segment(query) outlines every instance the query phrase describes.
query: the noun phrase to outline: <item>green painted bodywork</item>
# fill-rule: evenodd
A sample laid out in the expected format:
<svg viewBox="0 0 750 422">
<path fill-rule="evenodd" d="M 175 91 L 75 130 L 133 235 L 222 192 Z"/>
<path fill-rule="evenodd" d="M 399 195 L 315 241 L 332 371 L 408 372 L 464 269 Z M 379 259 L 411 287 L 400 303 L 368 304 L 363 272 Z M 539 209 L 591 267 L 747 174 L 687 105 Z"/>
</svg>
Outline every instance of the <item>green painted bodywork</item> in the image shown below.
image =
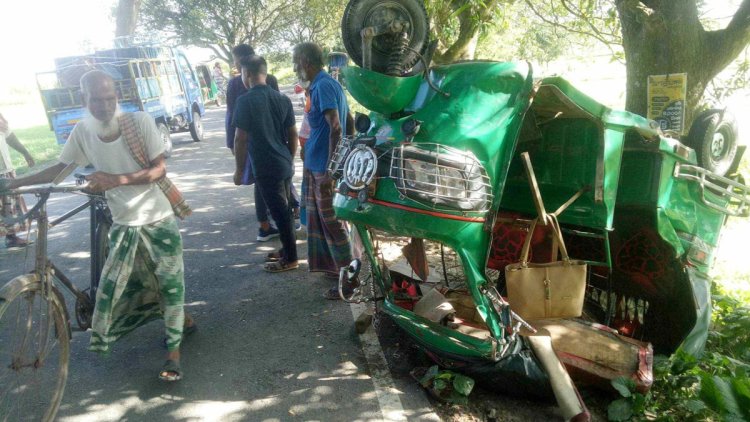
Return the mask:
<svg viewBox="0 0 750 422">
<path fill-rule="evenodd" d="M 358 67 L 347 67 L 340 70 L 347 81 L 347 88 L 354 97 L 362 99 L 361 105 L 374 112 L 387 115 L 400 111 L 411 102 L 423 81 L 421 75 L 399 78 L 390 77 L 382 74 Z"/>
<path fill-rule="evenodd" d="M 423 122 L 412 143 L 437 143 L 473 153 L 488 173 L 494 198 L 488 212 L 465 212 L 442 209 L 437 213 L 432 207 L 401 195 L 388 175 L 389 161 L 381 158 L 375 193 L 363 205 L 353 196 L 337 194 L 333 200 L 337 217 L 355 224 L 386 300 L 381 309 L 423 346 L 466 358 L 496 358 L 496 350 L 506 337 L 498 314 L 480 290 L 488 282 L 485 273 L 495 213 L 512 211 L 533 217 L 536 213 L 519 156 L 522 151 L 529 151 L 548 213 L 556 209 L 580 189 L 589 189 L 559 217 L 562 224 L 615 235 L 612 246 L 612 270 L 617 290 L 649 299 L 653 307 L 664 306 L 651 313 L 665 313 L 678 332 L 656 347 L 671 352 L 679 345 L 693 353 L 701 353 L 711 309 L 706 274 L 725 215 L 701 204 L 697 184 L 672 177 L 676 162 L 695 164 L 695 154 L 675 140 L 662 137 L 647 119 L 627 112 L 608 109 L 558 77 L 543 79 L 535 91 L 529 66 L 524 63 L 467 62 L 431 68 L 429 78 L 442 93 L 430 88 L 419 76 L 396 78 L 351 67 L 342 70 L 353 98 L 372 110 L 369 136 L 375 136 L 380 153 L 405 141 L 400 125 L 409 118 Z M 460 255 L 469 290 L 494 339 L 479 340 L 426 320 L 394 303 L 387 274 L 381 273 L 373 254 L 373 243 L 366 228 L 374 228 L 399 236 L 423 238 L 444 243 Z M 618 271 L 618 251 L 632 235 L 637 235 L 645 229 L 655 231 L 671 266 L 670 280 L 653 280 L 657 289 L 642 288 L 632 276 Z M 708 252 L 703 262 L 689 260 L 696 244 Z M 673 292 L 682 303 L 670 315 L 669 297 Z M 609 236 L 604 250 L 610 251 Z"/>
</svg>

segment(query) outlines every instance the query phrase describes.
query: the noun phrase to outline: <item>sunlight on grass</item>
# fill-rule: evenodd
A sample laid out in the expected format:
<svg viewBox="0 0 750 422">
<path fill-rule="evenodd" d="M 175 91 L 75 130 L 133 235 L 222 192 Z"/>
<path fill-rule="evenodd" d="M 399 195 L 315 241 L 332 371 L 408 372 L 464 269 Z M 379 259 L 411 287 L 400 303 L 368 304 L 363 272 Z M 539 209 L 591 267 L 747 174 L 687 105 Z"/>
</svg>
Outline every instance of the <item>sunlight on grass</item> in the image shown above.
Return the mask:
<svg viewBox="0 0 750 422">
<path fill-rule="evenodd" d="M 18 129 L 14 128 L 13 131 L 21 142 L 30 153 L 36 162 L 36 169 L 56 160 L 62 149 L 62 145 L 57 144 L 54 134 L 47 125 L 41 125 Z M 11 149 L 11 153 L 13 164 L 18 174 L 22 174 L 30 172 L 26 162 L 22 156 L 14 150 Z"/>
</svg>

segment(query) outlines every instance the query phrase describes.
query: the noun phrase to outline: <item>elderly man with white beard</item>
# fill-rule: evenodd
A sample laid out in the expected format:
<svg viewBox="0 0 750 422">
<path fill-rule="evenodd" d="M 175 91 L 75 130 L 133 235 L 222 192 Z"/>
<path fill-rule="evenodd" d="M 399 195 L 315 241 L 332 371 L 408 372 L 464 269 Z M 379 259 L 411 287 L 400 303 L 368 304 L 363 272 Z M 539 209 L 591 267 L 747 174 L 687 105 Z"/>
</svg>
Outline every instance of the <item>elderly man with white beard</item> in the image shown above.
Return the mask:
<svg viewBox="0 0 750 422">
<path fill-rule="evenodd" d="M 34 184 L 50 182 L 72 163 L 82 166 L 92 164 L 96 171 L 88 177 L 87 189 L 96 192 L 104 192 L 113 218 L 113 225 L 109 235 L 110 251 L 101 276 L 93 318 L 90 350 L 108 354 L 113 343 L 139 326 L 158 318 L 165 320 L 167 359 L 158 377 L 165 381 L 181 380 L 180 347 L 183 336 L 198 329 L 192 320 L 184 311 L 184 274 L 182 242 L 175 216 L 183 218 L 192 213 L 177 189 L 167 178 L 163 144 L 153 119 L 145 112 L 120 113 L 113 79 L 105 72 L 95 70 L 87 73 L 81 79 L 82 98 L 89 114 L 75 126 L 59 158 L 59 163 L 26 177 L 0 182 L 0 190 Z"/>
</svg>

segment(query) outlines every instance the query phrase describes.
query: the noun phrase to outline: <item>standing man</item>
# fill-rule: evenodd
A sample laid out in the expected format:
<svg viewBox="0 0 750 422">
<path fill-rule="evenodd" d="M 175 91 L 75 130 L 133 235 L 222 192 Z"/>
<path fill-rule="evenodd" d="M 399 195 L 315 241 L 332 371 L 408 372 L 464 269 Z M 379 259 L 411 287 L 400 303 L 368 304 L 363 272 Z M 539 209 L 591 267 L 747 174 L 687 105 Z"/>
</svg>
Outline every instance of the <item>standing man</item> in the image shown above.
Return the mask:
<svg viewBox="0 0 750 422">
<path fill-rule="evenodd" d="M 192 212 L 177 189 L 167 178 L 163 144 L 153 120 L 146 112 L 121 113 L 118 107 L 114 81 L 107 73 L 94 69 L 81 77 L 81 95 L 90 115 L 76 124 L 59 157 L 59 163 L 37 173 L 0 185 L 0 189 L 50 182 L 72 163 L 82 166 L 92 164 L 97 171 L 88 177 L 88 190 L 105 193 L 114 223 L 109 234 L 110 251 L 102 272 L 93 317 L 90 350 L 103 353 L 108 353 L 114 342 L 143 324 L 161 317 L 165 322 L 167 359 L 158 377 L 168 382 L 181 379 L 180 346 L 184 334 L 195 331 L 196 325 L 184 311 L 184 275 L 182 241 L 175 215 L 183 219 Z"/>
<path fill-rule="evenodd" d="M 267 63 L 262 57 L 254 55 L 241 59 L 241 75 L 249 91 L 237 100 L 233 124 L 236 128 L 235 141 L 236 167 L 234 181 L 236 185 L 241 185 L 247 157 L 251 160 L 256 187 L 260 192 L 280 232 L 282 247 L 278 257 L 278 261 L 265 263 L 264 270 L 271 272 L 279 272 L 297 269 L 298 265 L 292 207 L 289 201 L 294 157 L 297 148 L 298 138 L 294 113 L 290 99 L 267 85 Z"/>
<path fill-rule="evenodd" d="M 308 241 L 308 259 L 310 272 L 324 272 L 328 278 L 337 279 L 339 267 L 348 265 L 351 260 L 351 254 L 348 233 L 343 223 L 336 219 L 333 208 L 333 181 L 327 173 L 327 163 L 346 129 L 350 135 L 353 130 L 353 124 L 346 125 L 350 118 L 346 98 L 341 85 L 323 70 L 323 57 L 321 48 L 314 43 L 306 42 L 295 46 L 293 52 L 294 70 L 300 80 L 311 82 L 309 87 L 311 106 L 307 116 L 311 131 L 310 136 L 304 146 L 305 179 L 307 191 L 305 199 L 306 203 Z M 339 299 L 337 284 L 323 294 L 325 298 L 333 300 Z"/>
<path fill-rule="evenodd" d="M 11 180 L 15 178 L 15 174 L 10 155 L 9 146 L 23 155 L 29 167 L 33 167 L 35 163 L 34 159 L 18 139 L 15 134 L 10 131 L 7 120 L 0 114 L 0 180 L 4 179 Z M 16 218 L 22 216 L 27 211 L 23 197 L 20 195 L 6 195 L 0 197 L 0 217 L 9 218 Z M 17 236 L 17 232 L 26 230 L 28 227 L 27 220 L 22 220 L 9 227 L 0 225 L 0 235 L 5 234 L 5 244 L 7 248 L 14 248 L 25 247 L 30 242 Z"/>
<path fill-rule="evenodd" d="M 226 115 L 225 122 L 227 147 L 235 154 L 235 137 L 234 114 L 238 98 L 247 92 L 241 74 L 232 78 L 228 83 L 226 99 Z M 255 184 L 254 193 L 256 216 L 260 226 L 256 240 L 260 242 L 264 242 L 280 235 L 278 229 L 270 224 L 267 206 L 257 185 Z M 254 49 L 250 46 L 246 44 L 240 44 L 233 48 L 232 53 L 235 67 L 237 71 L 241 73 L 241 65 L 240 63 L 242 59 L 254 55 Z M 244 161 L 247 165 L 243 170 L 242 185 L 250 185 L 256 183 L 253 176 L 252 161 L 246 157 Z M 266 82 L 270 87 L 277 91 L 279 90 L 276 78 L 272 75 L 268 75 Z"/>
</svg>

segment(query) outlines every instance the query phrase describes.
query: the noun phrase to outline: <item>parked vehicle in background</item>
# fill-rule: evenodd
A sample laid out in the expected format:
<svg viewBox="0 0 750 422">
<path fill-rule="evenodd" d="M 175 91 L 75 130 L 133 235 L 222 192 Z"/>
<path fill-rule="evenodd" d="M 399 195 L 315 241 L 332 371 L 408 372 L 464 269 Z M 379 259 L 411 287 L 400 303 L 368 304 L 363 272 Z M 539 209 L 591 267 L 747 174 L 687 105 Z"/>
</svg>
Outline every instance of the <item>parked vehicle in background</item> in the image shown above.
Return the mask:
<svg viewBox="0 0 750 422">
<path fill-rule="evenodd" d="M 202 96 L 204 103 L 213 103 L 218 107 L 226 102 L 226 86 L 227 82 L 225 78 L 215 78 L 213 73 L 207 64 L 198 64 L 195 68 L 201 88 Z"/>
<path fill-rule="evenodd" d="M 294 88 L 294 92 L 296 99 L 295 101 L 298 103 L 299 107 L 304 108 L 306 99 L 305 90 L 300 84 L 301 83 L 295 83 Z"/>
<path fill-rule="evenodd" d="M 156 45 L 137 45 L 98 51 L 88 55 L 66 57 L 55 59 L 55 71 L 37 73 L 37 82 L 51 129 L 55 132 L 58 143 L 64 144 L 75 125 L 85 114 L 79 83 L 81 76 L 90 70 L 99 69 L 109 74 L 114 78 L 120 106 L 123 111 L 144 111 L 152 115 L 164 141 L 166 156 L 170 155 L 172 148 L 170 133 L 188 130 L 195 142 L 203 140 L 203 128 L 201 118 L 205 111 L 199 80 L 183 51 L 174 48 Z"/>
</svg>

